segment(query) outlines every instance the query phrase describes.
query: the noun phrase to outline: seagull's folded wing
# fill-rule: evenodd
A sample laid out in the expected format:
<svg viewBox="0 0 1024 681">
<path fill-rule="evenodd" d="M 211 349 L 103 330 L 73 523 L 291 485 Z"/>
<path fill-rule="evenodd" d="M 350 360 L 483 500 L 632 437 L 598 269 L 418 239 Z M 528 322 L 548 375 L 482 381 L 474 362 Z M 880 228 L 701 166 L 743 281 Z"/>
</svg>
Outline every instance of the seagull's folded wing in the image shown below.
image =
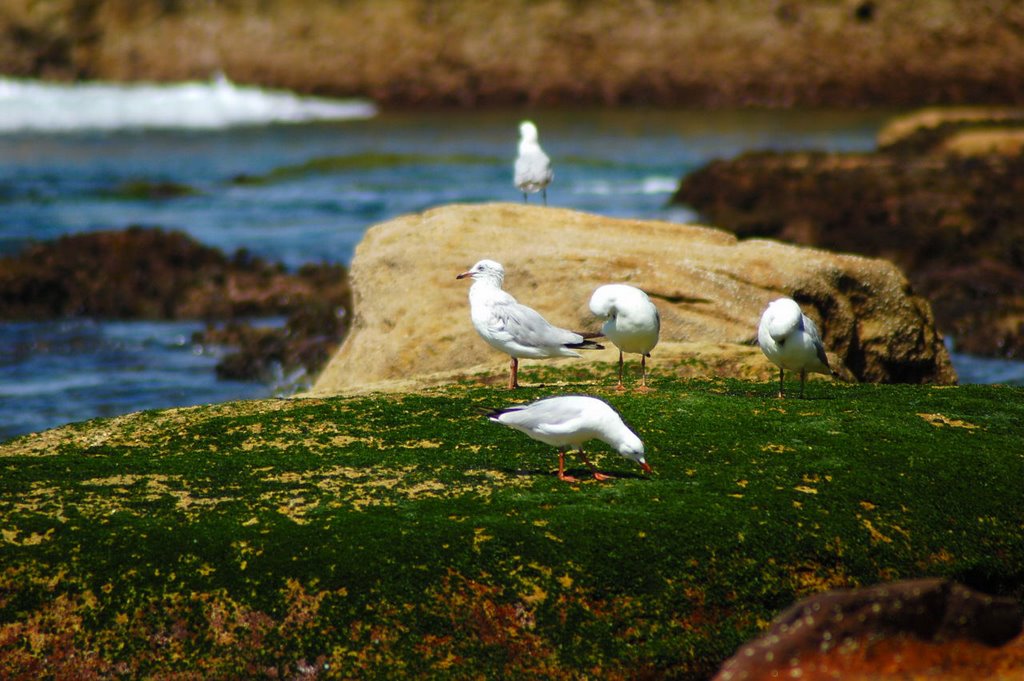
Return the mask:
<svg viewBox="0 0 1024 681">
<path fill-rule="evenodd" d="M 579 408 L 562 400 L 542 400 L 532 404 L 510 409 L 501 415 L 501 422 L 510 425 L 514 425 L 543 435 L 568 435 L 578 432 L 584 425 L 584 415 Z"/>
<path fill-rule="evenodd" d="M 505 303 L 496 305 L 492 309 L 491 327 L 495 333 L 507 334 L 508 339 L 524 346 L 536 348 L 559 347 L 583 342 L 584 338 L 580 335 L 552 325 L 533 309 L 518 303 Z"/>
</svg>

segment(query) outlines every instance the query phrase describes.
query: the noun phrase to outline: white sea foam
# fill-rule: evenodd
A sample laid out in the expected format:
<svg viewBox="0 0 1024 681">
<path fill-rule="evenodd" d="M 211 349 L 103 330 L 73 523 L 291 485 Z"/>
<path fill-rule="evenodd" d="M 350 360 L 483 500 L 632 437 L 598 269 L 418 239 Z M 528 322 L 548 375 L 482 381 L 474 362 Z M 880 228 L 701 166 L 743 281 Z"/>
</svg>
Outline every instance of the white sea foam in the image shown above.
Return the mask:
<svg viewBox="0 0 1024 681">
<path fill-rule="evenodd" d="M 61 84 L 27 80 L 0 78 L 0 133 L 35 132 L 69 132 L 81 130 L 106 130 L 150 128 L 215 129 L 246 125 L 369 118 L 376 114 L 373 103 L 362 100 L 342 100 L 299 96 L 291 92 L 236 85 L 221 74 L 209 81 L 166 84 L 119 84 L 99 82 Z"/>
<path fill-rule="evenodd" d="M 668 194 L 675 192 L 678 187 L 678 178 L 658 176 L 650 176 L 637 181 L 629 181 L 625 182 L 608 180 L 593 180 L 579 182 L 574 189 L 574 193 L 606 196 L 611 195 L 635 195 L 640 194 L 645 195 Z"/>
</svg>

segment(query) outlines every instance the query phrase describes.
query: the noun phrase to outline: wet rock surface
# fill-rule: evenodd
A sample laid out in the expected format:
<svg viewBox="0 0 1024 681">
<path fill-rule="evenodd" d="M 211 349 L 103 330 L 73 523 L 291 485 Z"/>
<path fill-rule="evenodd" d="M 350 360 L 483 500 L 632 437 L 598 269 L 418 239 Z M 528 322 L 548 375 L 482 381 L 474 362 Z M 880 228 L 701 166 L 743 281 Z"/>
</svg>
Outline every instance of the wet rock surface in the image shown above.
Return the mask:
<svg viewBox="0 0 1024 681">
<path fill-rule="evenodd" d="M 1024 640 L 1021 636 L 1024 610 L 1014 599 L 992 597 L 945 579 L 917 579 L 859 589 L 825 592 L 806 598 L 781 614 L 763 635 L 741 647 L 722 667 L 713 681 L 751 681 L 780 678 L 825 679 L 897 678 L 902 679 L 979 679 L 1024 678 Z"/>
<path fill-rule="evenodd" d="M 88 317 L 102 319 L 194 319 L 207 321 L 207 329 L 194 340 L 237 348 L 217 366 L 220 376 L 239 379 L 266 378 L 275 370 L 317 372 L 347 330 L 350 295 L 347 270 L 338 264 L 306 265 L 294 273 L 241 250 L 231 256 L 198 243 L 183 233 L 135 226 L 122 230 L 77 234 L 38 244 L 17 255 L 0 259 L 0 320 L 37 320 L 66 317 Z M 254 325 L 254 318 L 284 318 L 272 327 Z"/>
<path fill-rule="evenodd" d="M 932 303 L 939 331 L 952 336 L 959 351 L 988 356 L 1024 359 L 1024 154 L 1013 150 L 1021 129 L 985 129 L 976 122 L 928 126 L 892 141 L 881 152 L 866 154 L 800 153 L 750 153 L 728 161 L 715 161 L 684 179 L 673 200 L 696 208 L 709 222 L 745 237 L 768 237 L 805 245 L 890 259 L 904 270 L 914 289 Z"/>
</svg>

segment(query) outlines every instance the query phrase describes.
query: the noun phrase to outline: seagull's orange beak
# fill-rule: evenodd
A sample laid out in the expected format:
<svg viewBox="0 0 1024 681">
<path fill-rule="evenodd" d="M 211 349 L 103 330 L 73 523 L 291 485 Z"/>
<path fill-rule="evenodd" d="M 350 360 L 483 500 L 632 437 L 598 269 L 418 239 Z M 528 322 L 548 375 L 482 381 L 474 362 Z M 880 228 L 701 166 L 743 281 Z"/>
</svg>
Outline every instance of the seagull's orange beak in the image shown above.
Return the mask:
<svg viewBox="0 0 1024 681">
<path fill-rule="evenodd" d="M 456 279 L 462 279 L 464 278 L 472 275 L 472 272 L 468 271 L 456 275 Z"/>
<path fill-rule="evenodd" d="M 641 468 L 648 474 L 652 474 L 652 470 L 649 464 L 645 462 L 641 463 L 640 464 Z"/>
</svg>

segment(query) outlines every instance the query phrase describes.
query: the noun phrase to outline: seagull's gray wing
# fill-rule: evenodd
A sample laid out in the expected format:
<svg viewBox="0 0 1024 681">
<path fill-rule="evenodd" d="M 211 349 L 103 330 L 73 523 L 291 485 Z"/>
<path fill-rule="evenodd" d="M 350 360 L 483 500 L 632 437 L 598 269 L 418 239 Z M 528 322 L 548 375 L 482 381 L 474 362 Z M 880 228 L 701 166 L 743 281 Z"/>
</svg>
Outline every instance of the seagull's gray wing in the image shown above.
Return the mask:
<svg viewBox="0 0 1024 681">
<path fill-rule="evenodd" d="M 506 425 L 527 430 L 544 435 L 567 435 L 577 432 L 584 427 L 584 416 L 579 406 L 571 401 L 554 398 L 541 400 L 530 404 L 514 406 L 500 411 L 490 416 L 491 419 Z"/>
<path fill-rule="evenodd" d="M 492 310 L 492 322 L 495 328 L 507 334 L 509 339 L 526 347 L 539 348 L 557 347 L 582 343 L 584 339 L 582 335 L 553 326 L 537 312 L 530 307 L 514 302 L 495 305 Z"/>
<path fill-rule="evenodd" d="M 802 315 L 803 328 L 812 341 L 818 358 L 825 367 L 830 367 L 826 354 L 820 332 L 814 321 L 809 316 Z"/>
</svg>

